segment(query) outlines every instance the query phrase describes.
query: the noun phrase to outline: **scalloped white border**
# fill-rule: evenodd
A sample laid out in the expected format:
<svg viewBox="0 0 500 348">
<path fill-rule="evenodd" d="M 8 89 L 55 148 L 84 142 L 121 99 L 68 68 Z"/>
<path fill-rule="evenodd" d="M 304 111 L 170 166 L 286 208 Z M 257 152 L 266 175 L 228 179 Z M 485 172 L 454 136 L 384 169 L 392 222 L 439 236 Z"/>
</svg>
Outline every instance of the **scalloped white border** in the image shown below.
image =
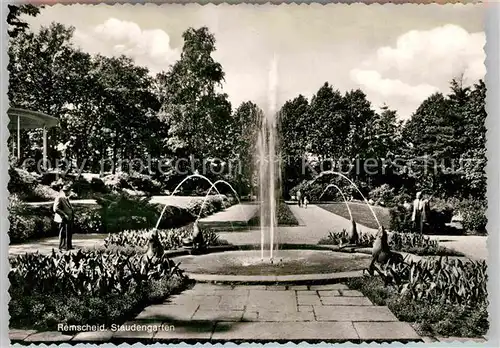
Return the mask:
<svg viewBox="0 0 500 348">
<path fill-rule="evenodd" d="M 475 344 L 446 343 L 432 344 L 432 346 L 447 347 L 466 347 L 481 346 L 500 347 L 500 343 L 498 335 L 499 323 L 498 310 L 500 306 L 498 295 L 500 288 L 500 268 L 498 251 L 500 250 L 500 201 L 499 197 L 500 183 L 499 164 L 500 134 L 499 122 L 500 112 L 500 63 L 499 59 L 500 47 L 500 3 L 496 0 L 485 0 L 487 8 L 485 23 L 487 42 L 485 46 L 487 74 L 485 81 L 487 86 L 487 110 L 488 116 L 486 124 L 488 130 L 487 134 L 488 160 L 487 166 L 488 186 L 488 226 L 489 278 L 488 289 L 490 304 L 489 310 L 490 316 L 490 331 L 487 337 L 489 342 L 485 345 Z M 0 347 L 7 347 L 11 345 L 8 336 L 8 325 L 9 321 L 8 302 L 10 298 L 8 294 L 9 285 L 7 276 L 10 266 L 8 262 L 8 248 L 9 240 L 8 236 L 7 201 L 8 165 L 0 165 L 0 214 L 1 218 L 0 227 L 0 253 L 2 257 L 0 264 L 1 303 L 0 336 Z M 1 107 L 0 126 L 0 163 L 8 164 L 8 149 L 7 142 L 9 134 L 7 129 L 8 119 L 7 115 L 8 103 L 7 93 L 8 83 L 7 61 L 8 63 L 7 46 L 8 38 L 6 24 L 6 19 L 8 11 L 7 3 L 2 0 L 0 9 L 1 17 L 1 59 L 1 68 L 0 75 L 2 79 L 0 102 Z M 352 4 L 358 1 L 314 1 L 321 4 L 338 3 Z M 288 3 L 309 3 L 310 1 L 300 0 L 295 2 L 291 1 L 280 1 Z M 347 342 L 343 347 L 355 347 L 360 346 Z M 84 344 L 78 344 L 77 347 L 89 347 L 98 345 Z M 427 346 L 424 344 L 418 344 L 412 343 L 405 346 Z M 188 1 L 174 0 L 167 2 L 188 3 Z M 244 1 L 229 1 L 233 6 Z M 114 344 L 102 344 L 101 347 L 114 347 Z M 199 4 L 210 3 L 206 0 L 199 0 Z M 150 347 L 161 347 L 167 345 L 155 344 Z M 294 347 L 293 342 L 282 346 Z M 130 3 L 145 4 L 140 1 L 131 1 Z M 177 346 L 189 347 L 189 344 L 178 344 Z M 262 4 L 269 1 L 251 1 Z M 373 343 L 365 346 L 379 346 L 379 344 Z M 225 2 L 217 0 L 213 3 L 221 4 Z M 133 347 L 146 347 L 139 343 Z M 236 346 L 236 344 L 228 343 L 224 346 Z M 69 343 L 58 345 L 70 347 Z M 402 344 L 395 343 L 390 346 L 397 346 Z M 267 344 L 267 346 L 277 346 L 277 344 Z M 317 346 L 331 346 L 324 344 L 318 344 Z M 130 344 L 121 344 L 123 348 Z M 110 5 L 116 2 L 105 2 Z M 206 344 L 208 346 L 221 346 L 217 345 Z M 259 343 L 251 346 L 261 346 Z M 102 3 L 102 1 L 90 0 L 97 2 Z M 48 346 L 43 343 L 39 346 Z M 14 3 L 22 1 L 10 1 Z M 279 1 L 271 1 L 275 4 Z M 240 344 L 247 346 L 251 344 Z M 59 346 L 53 344 L 49 346 Z"/>
</svg>

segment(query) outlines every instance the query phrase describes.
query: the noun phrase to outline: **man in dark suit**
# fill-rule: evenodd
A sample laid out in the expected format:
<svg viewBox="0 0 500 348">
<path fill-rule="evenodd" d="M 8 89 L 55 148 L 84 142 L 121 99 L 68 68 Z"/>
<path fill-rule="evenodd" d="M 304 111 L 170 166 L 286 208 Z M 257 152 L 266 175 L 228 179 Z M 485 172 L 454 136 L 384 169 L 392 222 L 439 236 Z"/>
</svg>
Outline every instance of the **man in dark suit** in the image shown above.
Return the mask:
<svg viewBox="0 0 500 348">
<path fill-rule="evenodd" d="M 58 196 L 56 197 L 53 208 L 55 214 L 54 221 L 59 224 L 59 250 L 65 250 L 63 249 L 69 250 L 73 249 L 72 244 L 72 226 L 74 215 L 74 211 L 68 197 L 70 190 L 70 184 L 63 184 Z"/>
</svg>

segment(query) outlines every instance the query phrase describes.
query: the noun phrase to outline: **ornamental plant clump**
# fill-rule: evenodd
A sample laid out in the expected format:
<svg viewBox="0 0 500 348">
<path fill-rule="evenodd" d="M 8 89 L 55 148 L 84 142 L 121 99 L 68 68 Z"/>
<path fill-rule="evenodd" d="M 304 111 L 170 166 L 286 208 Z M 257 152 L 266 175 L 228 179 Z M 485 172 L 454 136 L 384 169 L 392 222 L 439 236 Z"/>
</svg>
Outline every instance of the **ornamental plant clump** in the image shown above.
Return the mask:
<svg viewBox="0 0 500 348">
<path fill-rule="evenodd" d="M 79 296 L 84 294 L 97 296 L 109 294 L 128 294 L 134 292 L 152 280 L 167 279 L 174 276 L 184 277 L 183 273 L 175 262 L 165 256 L 149 258 L 145 255 L 138 254 L 134 255 L 128 255 L 118 252 L 111 252 L 107 250 L 79 251 L 75 253 L 60 254 L 54 251 L 49 255 L 43 255 L 39 253 L 20 255 L 10 261 L 12 268 L 8 275 L 12 287 L 22 294 L 24 293 L 28 295 L 34 292 L 46 294 L 55 294 L 64 293 Z"/>
<path fill-rule="evenodd" d="M 155 233 L 151 230 L 146 230 L 134 231 L 125 231 L 118 233 L 109 235 L 104 241 L 105 247 L 107 248 L 111 246 L 128 247 L 146 247 L 150 240 L 152 233 Z M 192 230 L 191 226 L 186 226 L 184 227 L 157 231 L 158 238 L 164 250 L 172 250 L 182 247 L 184 238 L 192 237 Z M 212 246 L 226 244 L 226 242 L 220 240 L 216 232 L 210 229 L 201 229 L 205 241 L 208 246 Z"/>
<path fill-rule="evenodd" d="M 330 232 L 328 236 L 319 241 L 319 244 L 326 245 L 336 245 L 340 246 L 349 243 L 349 235 L 346 229 L 340 232 Z M 358 236 L 359 236 L 357 245 L 360 247 L 372 247 L 375 240 L 375 236 L 369 233 L 358 232 Z"/>
<path fill-rule="evenodd" d="M 408 263 L 390 264 L 382 266 L 381 271 L 386 281 L 394 286 L 400 294 L 415 300 L 421 300 L 430 303 L 453 304 L 468 306 L 487 305 L 487 264 L 485 260 L 479 261 L 471 260 L 463 261 L 459 259 L 448 260 L 448 257 L 442 257 L 438 259 L 411 261 Z"/>
<path fill-rule="evenodd" d="M 442 253 L 441 255 L 445 255 L 450 252 L 444 248 L 440 247 L 438 241 L 424 235 L 412 233 L 389 233 L 389 246 L 394 251 L 398 251 L 412 253 L 420 255 L 436 255 Z M 328 245 L 336 245 L 340 246 L 349 243 L 349 237 L 347 231 L 344 230 L 340 232 L 330 232 L 328 236 L 320 241 L 319 244 Z M 376 237 L 370 233 L 359 232 L 358 247 L 372 247 Z"/>
</svg>

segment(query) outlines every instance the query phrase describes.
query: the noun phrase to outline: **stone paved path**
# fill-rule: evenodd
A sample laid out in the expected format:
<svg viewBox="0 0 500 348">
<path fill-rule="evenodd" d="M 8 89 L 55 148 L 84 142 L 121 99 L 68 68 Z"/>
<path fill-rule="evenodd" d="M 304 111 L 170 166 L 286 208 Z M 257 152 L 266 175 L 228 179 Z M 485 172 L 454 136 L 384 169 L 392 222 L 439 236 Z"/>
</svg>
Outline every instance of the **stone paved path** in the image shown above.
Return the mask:
<svg viewBox="0 0 500 348">
<path fill-rule="evenodd" d="M 321 340 L 333 342 L 362 341 L 421 341 L 420 337 L 408 323 L 399 322 L 387 307 L 374 305 L 358 291 L 348 289 L 346 285 L 340 284 L 322 285 L 272 286 L 216 285 L 205 283 L 197 283 L 193 288 L 171 297 L 165 303 L 148 306 L 133 320 L 124 324 L 128 328 L 141 328 L 140 330 L 128 331 L 84 332 L 74 336 L 56 335 L 62 340 L 83 341 L 110 341 L 151 339 L 156 341 L 169 340 L 187 340 L 222 341 L 255 340 L 267 341 L 282 340 Z M 52 336 L 48 333 L 40 334 L 32 333 L 24 339 L 31 342 Z"/>
<path fill-rule="evenodd" d="M 300 225 L 291 227 L 279 227 L 275 242 L 291 244 L 317 244 L 321 238 L 326 237 L 330 231 L 339 231 L 350 228 L 351 222 L 343 217 L 336 215 L 314 205 L 310 205 L 307 209 L 298 207 L 297 205 L 289 205 L 292 212 L 299 221 Z M 256 229 L 251 231 L 239 232 L 220 232 L 219 237 L 234 245 L 253 244 L 259 244 L 261 236 L 260 230 Z M 375 232 L 375 230 L 364 226 L 359 226 L 358 231 L 365 232 Z M 267 236 L 265 241 L 267 244 L 269 236 Z"/>
<path fill-rule="evenodd" d="M 289 205 L 290 209 L 299 221 L 300 225 L 292 227 L 279 227 L 275 242 L 291 244 L 308 244 L 316 245 L 320 239 L 326 237 L 330 231 L 350 228 L 350 221 L 342 217 L 327 211 L 314 205 L 310 205 L 307 209 L 300 208 L 296 205 Z M 487 237 L 483 236 L 430 236 L 431 239 L 438 239 L 442 246 L 459 251 L 471 258 L 481 260 L 486 260 L 488 256 L 487 243 Z M 57 249 L 58 243 L 57 236 L 28 243 L 9 246 L 9 256 L 31 252 L 50 253 L 53 248 Z M 261 244 L 261 233 L 259 229 L 249 231 L 219 232 L 219 237 L 234 245 Z M 74 247 L 89 249 L 103 246 L 103 239 L 108 235 L 74 235 Z M 358 231 L 375 233 L 375 230 L 358 224 Z M 229 208 L 237 217 L 238 204 Z M 263 242 L 269 244 L 269 237 L 267 233 Z"/>
<path fill-rule="evenodd" d="M 224 210 L 208 216 L 199 220 L 199 226 L 220 230 L 218 229 L 230 230 L 230 231 L 234 228 L 244 227 L 246 230 L 248 221 L 255 216 L 256 212 L 259 207 L 257 204 L 236 204 Z"/>
</svg>

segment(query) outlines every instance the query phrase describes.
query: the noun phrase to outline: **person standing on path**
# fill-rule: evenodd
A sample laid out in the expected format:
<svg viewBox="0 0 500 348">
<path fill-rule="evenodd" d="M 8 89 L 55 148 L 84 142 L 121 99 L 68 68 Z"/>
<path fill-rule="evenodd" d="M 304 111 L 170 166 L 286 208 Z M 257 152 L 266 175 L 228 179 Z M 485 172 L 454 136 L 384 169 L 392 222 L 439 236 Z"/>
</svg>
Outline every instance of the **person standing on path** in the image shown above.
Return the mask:
<svg viewBox="0 0 500 348">
<path fill-rule="evenodd" d="M 55 214 L 54 221 L 59 224 L 59 250 L 69 250 L 73 249 L 72 244 L 72 227 L 74 216 L 74 211 L 68 197 L 70 190 L 70 184 L 63 184 L 59 193 L 54 202 L 53 209 Z"/>
<path fill-rule="evenodd" d="M 302 194 L 300 190 L 300 188 L 297 192 L 296 196 L 297 198 L 299 208 L 300 206 L 301 208 L 302 202 Z"/>
<path fill-rule="evenodd" d="M 424 226 L 423 215 L 424 202 L 421 198 L 422 192 L 417 192 L 416 197 L 416 198 L 413 202 L 413 209 L 412 218 L 413 226 L 414 230 L 420 232 L 418 233 L 423 233 Z"/>
</svg>

